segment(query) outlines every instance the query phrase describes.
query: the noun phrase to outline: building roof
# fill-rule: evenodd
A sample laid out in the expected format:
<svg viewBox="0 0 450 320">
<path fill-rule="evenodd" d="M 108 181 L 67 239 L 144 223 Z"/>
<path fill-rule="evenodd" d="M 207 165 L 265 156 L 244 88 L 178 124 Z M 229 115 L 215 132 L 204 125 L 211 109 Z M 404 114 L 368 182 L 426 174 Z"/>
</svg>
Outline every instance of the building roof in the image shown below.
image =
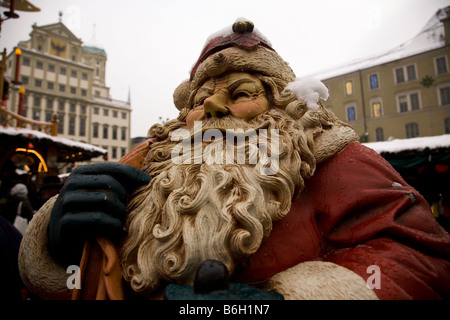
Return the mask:
<svg viewBox="0 0 450 320">
<path fill-rule="evenodd" d="M 84 51 L 88 51 L 93 53 L 97 53 L 102 55 L 106 57 L 106 51 L 102 48 L 94 46 L 86 45 L 87 46 L 82 46 L 82 47 Z"/>
<path fill-rule="evenodd" d="M 84 51 L 88 51 L 94 53 L 100 54 L 104 56 L 105 58 L 107 55 L 105 49 L 100 45 L 99 44 L 96 35 L 96 27 L 94 23 L 92 36 L 90 40 L 86 42 L 84 42 L 84 44 L 82 47 Z"/>
<path fill-rule="evenodd" d="M 354 60 L 339 66 L 316 73 L 314 77 L 323 80 L 365 69 L 411 56 L 440 48 L 445 46 L 445 35 L 444 26 L 441 21 L 450 9 L 450 6 L 439 10 L 434 14 L 423 28 L 415 37 L 392 49 L 373 56 Z"/>
</svg>

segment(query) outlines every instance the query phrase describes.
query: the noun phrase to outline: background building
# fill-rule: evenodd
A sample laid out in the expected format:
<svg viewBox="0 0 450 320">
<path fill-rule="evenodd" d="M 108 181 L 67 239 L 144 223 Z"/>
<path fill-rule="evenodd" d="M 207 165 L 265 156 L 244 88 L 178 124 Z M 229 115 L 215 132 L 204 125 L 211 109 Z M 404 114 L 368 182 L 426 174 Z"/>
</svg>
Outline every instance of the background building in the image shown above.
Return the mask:
<svg viewBox="0 0 450 320">
<path fill-rule="evenodd" d="M 130 137 L 131 106 L 129 101 L 120 101 L 112 99 L 105 81 L 107 55 L 104 49 L 94 44 L 85 44 L 79 39 L 62 22 L 43 26 L 33 25 L 29 40 L 19 42 L 17 46 L 20 50 L 18 81 L 21 83 L 10 85 L 7 109 L 14 112 L 18 112 L 19 89 L 21 85 L 25 88 L 22 115 L 35 120 L 50 122 L 55 113 L 58 118 L 58 136 L 91 144 L 107 150 L 109 161 L 116 161 L 129 151 Z M 13 52 L 7 56 L 5 78 L 13 83 L 16 76 L 17 55 Z M 105 161 L 101 156 L 92 161 Z"/>
<path fill-rule="evenodd" d="M 323 104 L 330 109 L 341 119 L 351 124 L 361 137 L 361 141 L 365 142 L 384 141 L 393 138 L 399 139 L 423 136 L 432 136 L 450 133 L 450 80 L 449 57 L 450 31 L 450 6 L 438 11 L 429 21 L 418 35 L 400 46 L 382 54 L 353 62 L 338 68 L 314 75 L 328 87 L 331 98 Z"/>
</svg>

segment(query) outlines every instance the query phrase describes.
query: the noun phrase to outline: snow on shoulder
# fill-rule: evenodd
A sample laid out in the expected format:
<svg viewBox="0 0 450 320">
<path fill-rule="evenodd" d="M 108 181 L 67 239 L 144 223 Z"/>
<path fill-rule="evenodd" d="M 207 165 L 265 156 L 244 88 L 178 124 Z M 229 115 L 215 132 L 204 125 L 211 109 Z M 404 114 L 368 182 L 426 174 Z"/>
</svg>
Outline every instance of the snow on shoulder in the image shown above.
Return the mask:
<svg viewBox="0 0 450 320">
<path fill-rule="evenodd" d="M 328 88 L 319 80 L 315 78 L 301 78 L 289 83 L 285 88 L 293 91 L 296 95 L 298 99 L 302 100 L 306 103 L 308 108 L 316 111 L 319 107 L 318 103 L 320 99 L 326 101 L 329 96 Z"/>
</svg>

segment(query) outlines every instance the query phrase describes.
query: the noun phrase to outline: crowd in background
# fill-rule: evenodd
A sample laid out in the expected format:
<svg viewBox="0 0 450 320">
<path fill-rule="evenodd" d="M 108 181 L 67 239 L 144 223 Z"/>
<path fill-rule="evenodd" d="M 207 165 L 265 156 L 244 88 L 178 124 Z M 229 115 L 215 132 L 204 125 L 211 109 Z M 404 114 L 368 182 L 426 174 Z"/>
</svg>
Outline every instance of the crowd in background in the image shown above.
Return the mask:
<svg viewBox="0 0 450 320">
<path fill-rule="evenodd" d="M 32 219 L 35 212 L 50 198 L 58 193 L 62 185 L 61 179 L 57 177 L 46 177 L 43 182 L 38 191 L 29 186 L 26 175 L 13 175 L 11 176 L 3 176 L 0 182 L 0 279 L 0 301 L 5 300 L 22 300 L 30 298 L 21 280 L 17 263 L 20 244 L 24 233 L 28 224 Z"/>
</svg>

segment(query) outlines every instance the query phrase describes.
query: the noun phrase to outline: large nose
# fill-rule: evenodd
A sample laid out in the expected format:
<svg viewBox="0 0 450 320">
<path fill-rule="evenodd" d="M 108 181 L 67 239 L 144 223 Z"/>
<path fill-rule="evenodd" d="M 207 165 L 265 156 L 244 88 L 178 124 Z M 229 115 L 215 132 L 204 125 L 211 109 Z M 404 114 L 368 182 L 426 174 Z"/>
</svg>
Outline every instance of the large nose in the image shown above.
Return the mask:
<svg viewBox="0 0 450 320">
<path fill-rule="evenodd" d="M 214 117 L 219 118 L 225 116 L 229 113 L 229 109 L 227 107 L 227 103 L 229 103 L 228 97 L 225 93 L 219 92 L 205 99 L 204 104 L 204 111 L 205 115 L 209 118 Z"/>
</svg>

